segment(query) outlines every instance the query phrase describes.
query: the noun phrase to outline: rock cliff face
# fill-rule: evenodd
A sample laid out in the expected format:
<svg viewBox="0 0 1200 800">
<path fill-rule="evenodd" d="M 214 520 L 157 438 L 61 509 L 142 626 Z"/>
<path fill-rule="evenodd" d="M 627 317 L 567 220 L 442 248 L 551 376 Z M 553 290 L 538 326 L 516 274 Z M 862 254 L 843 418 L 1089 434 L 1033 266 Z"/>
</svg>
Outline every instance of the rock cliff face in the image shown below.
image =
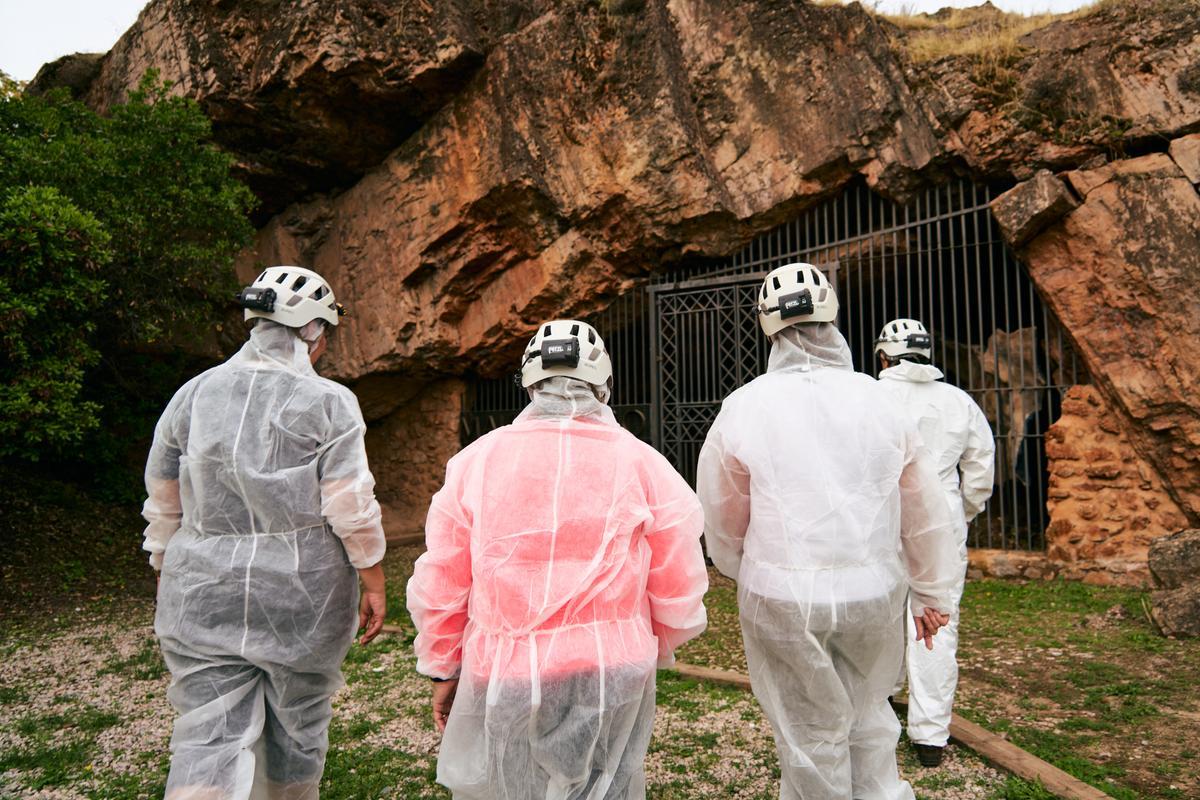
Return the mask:
<svg viewBox="0 0 1200 800">
<path fill-rule="evenodd" d="M 220 142 L 242 158 L 241 168 L 263 202 L 262 214 L 269 215 L 314 192 L 343 188 L 380 162 L 470 81 L 497 40 L 535 18 L 552 4 L 546 0 L 451 0 L 434 4 L 358 0 L 354 2 L 193 0 L 158 0 L 147 5 L 134 26 L 105 58 L 99 73 L 83 97 L 100 110 L 123 97 L 147 69 L 156 69 L 182 92 L 198 100 L 212 119 Z"/>
<path fill-rule="evenodd" d="M 265 262 L 298 259 L 328 273 L 336 285 L 353 285 L 361 321 L 339 358 L 345 377 L 386 370 L 458 370 L 495 364 L 546 315 L 582 313 L 622 291 L 628 281 L 687 251 L 719 252 L 803 202 L 829 193 L 860 171 L 910 173 L 930 163 L 938 144 L 891 58 L 886 39 L 866 14 L 831 15 L 817 9 L 780 4 L 775 9 L 699 2 L 646 7 L 636 14 L 613 17 L 591 4 L 545 15 L 498 45 L 471 85 L 381 165 L 344 193 L 289 209 L 265 226 L 255 257 Z M 847 46 L 821 59 L 793 57 L 831 40 Z"/>
<path fill-rule="evenodd" d="M 1097 166 L 1108 157 L 1163 151 L 1169 141 L 1200 130 L 1200 1 L 1131 0 L 1032 32 L 998 58 L 988 50 L 917 63 L 906 54 L 906 33 L 857 6 L 817 6 L 795 0 L 455 0 L 439 3 L 154 0 L 80 91 L 98 109 L 111 105 L 151 66 L 203 103 L 221 143 L 235 153 L 263 203 L 263 226 L 242 267 L 250 275 L 256 263 L 299 262 L 325 273 L 353 309 L 333 343 L 327 369 L 357 388 L 382 432 L 373 434 L 372 455 L 391 465 L 379 477 L 384 488 L 444 454 L 454 420 L 421 404 L 424 392 L 457 403 L 462 384 L 445 379 L 475 370 L 494 374 L 508 368 L 518 345 L 544 316 L 596 312 L 639 276 L 684 259 L 728 254 L 757 234 L 840 190 L 857 176 L 895 200 L 951 172 L 1009 182 L 1068 168 L 1091 188 L 1040 221 L 1022 242 L 1042 293 L 1068 292 L 1056 308 L 1139 450 L 1160 472 L 1186 471 L 1171 487 L 1190 517 L 1200 515 L 1194 491 L 1194 408 L 1181 391 L 1189 382 L 1188 357 L 1168 336 L 1200 283 L 1196 271 L 1157 266 L 1187 243 L 1188 184 L 1156 154 L 1146 164 Z M 1071 290 L 1093 278 L 1112 288 L 1113 320 L 1133 331 L 1127 351 L 1085 349 L 1094 330 Z M 1130 263 L 1156 288 L 1127 306 Z M 1173 210 L 1163 218 L 1144 204 L 1162 190 Z M 1159 302 L 1172 307 L 1171 324 L 1155 321 Z M 1137 238 L 1148 223 L 1158 236 Z"/>
<path fill-rule="evenodd" d="M 1180 166 L 1166 154 L 1154 154 L 1093 169 L 1065 173 L 1065 184 L 1079 200 L 1076 207 L 1019 250 L 1033 278 L 1071 336 L 1098 387 L 1105 393 L 1135 448 L 1154 466 L 1172 496 L 1192 521 L 1200 514 L 1200 407 L 1194 393 L 1200 382 L 1200 293 L 1200 195 Z"/>
</svg>

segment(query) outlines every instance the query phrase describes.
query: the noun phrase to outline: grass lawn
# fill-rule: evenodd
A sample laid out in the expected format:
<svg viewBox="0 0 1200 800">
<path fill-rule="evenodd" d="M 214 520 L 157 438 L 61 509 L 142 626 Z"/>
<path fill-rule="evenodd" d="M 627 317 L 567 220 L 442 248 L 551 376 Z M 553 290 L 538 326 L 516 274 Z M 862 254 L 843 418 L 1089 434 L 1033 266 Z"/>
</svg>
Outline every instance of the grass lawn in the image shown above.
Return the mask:
<svg viewBox="0 0 1200 800">
<path fill-rule="evenodd" d="M 970 583 L 964 602 L 959 712 L 1118 799 L 1157 798 L 1171 800 L 1200 797 L 1200 703 L 1195 690 L 1200 669 L 1200 641 L 1174 641 L 1157 636 L 1145 616 L 1142 592 L 1057 581 L 1022 584 L 994 581 Z"/>
</svg>

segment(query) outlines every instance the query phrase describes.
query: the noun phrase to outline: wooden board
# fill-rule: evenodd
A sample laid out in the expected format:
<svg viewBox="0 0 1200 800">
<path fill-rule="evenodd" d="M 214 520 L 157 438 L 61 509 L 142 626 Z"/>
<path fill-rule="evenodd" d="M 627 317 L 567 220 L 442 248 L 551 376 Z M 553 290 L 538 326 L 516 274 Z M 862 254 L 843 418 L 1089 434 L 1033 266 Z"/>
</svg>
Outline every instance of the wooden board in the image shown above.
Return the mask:
<svg viewBox="0 0 1200 800">
<path fill-rule="evenodd" d="M 423 545 L 425 541 L 424 533 L 409 533 L 385 538 L 388 545 L 402 546 L 417 545 Z"/>
<path fill-rule="evenodd" d="M 677 663 L 674 668 L 679 674 L 700 680 L 730 685 L 749 690 L 751 686 L 749 677 L 740 673 L 698 666 Z"/>
</svg>

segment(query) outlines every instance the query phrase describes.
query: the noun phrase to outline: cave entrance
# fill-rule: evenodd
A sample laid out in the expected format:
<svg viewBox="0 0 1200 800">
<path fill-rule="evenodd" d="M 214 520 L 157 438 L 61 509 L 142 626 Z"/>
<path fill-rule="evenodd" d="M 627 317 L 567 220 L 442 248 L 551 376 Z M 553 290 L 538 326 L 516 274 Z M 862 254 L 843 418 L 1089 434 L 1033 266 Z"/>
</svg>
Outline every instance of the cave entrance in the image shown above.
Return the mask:
<svg viewBox="0 0 1200 800">
<path fill-rule="evenodd" d="M 989 211 L 990 189 L 964 180 L 928 189 L 906 206 L 896 205 L 858 185 L 756 239 L 728 259 L 660 274 L 589 319 L 607 340 L 615 364 L 614 408 L 623 425 L 654 445 L 693 483 L 699 449 L 724 396 L 765 370 L 769 347 L 759 331 L 754 309 L 761 278 L 774 267 L 796 260 L 821 265 L 838 289 L 841 306 L 839 325 L 850 345 L 857 369 L 875 375 L 873 341 L 886 321 L 905 316 L 922 320 L 934 334 L 934 360 L 950 382 L 968 391 L 985 412 L 996 440 L 996 484 L 986 512 L 970 525 L 970 546 L 1018 550 L 1043 550 L 1048 472 L 1044 443 L 1045 430 L 1059 416 L 1061 395 L 1070 386 L 1089 379 L 1053 314 L 1042 303 L 1025 270 L 1002 239 Z M 505 380 L 476 380 L 469 390 L 462 428 L 464 443 L 512 419 L 526 401 L 523 393 Z"/>
</svg>

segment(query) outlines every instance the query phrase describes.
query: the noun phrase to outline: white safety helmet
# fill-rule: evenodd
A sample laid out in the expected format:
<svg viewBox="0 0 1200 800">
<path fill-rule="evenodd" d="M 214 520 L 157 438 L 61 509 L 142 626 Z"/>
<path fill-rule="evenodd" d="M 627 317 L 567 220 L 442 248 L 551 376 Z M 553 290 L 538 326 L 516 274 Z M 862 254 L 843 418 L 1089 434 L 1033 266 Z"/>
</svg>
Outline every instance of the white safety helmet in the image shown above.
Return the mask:
<svg viewBox="0 0 1200 800">
<path fill-rule="evenodd" d="M 805 263 L 790 263 L 771 271 L 764 280 L 759 296 L 759 321 L 763 331 L 769 337 L 790 326 L 805 323 L 836 321 L 839 309 L 838 298 L 832 285 L 823 273 L 813 265 Z"/>
<path fill-rule="evenodd" d="M 932 358 L 932 339 L 926 327 L 918 320 L 903 318 L 886 323 L 876 341 L 874 350 L 876 354 L 883 352 L 890 360 L 896 360 L 906 355 L 916 355 L 928 360 Z"/>
<path fill-rule="evenodd" d="M 603 341 L 592 326 L 584 322 L 573 320 L 556 320 L 542 324 L 525 349 L 520 370 L 520 380 L 522 388 L 527 388 L 544 379 L 563 375 L 578 378 L 592 385 L 605 386 L 613 376 L 611 362 Z"/>
<path fill-rule="evenodd" d="M 289 327 L 299 328 L 314 320 L 319 319 L 336 327 L 340 316 L 346 313 L 343 307 L 336 302 L 330 285 L 315 271 L 295 266 L 272 266 L 263 271 L 250 286 L 243 289 L 237 296 L 238 303 L 244 307 L 244 319 L 262 318 L 269 319 Z"/>
</svg>

